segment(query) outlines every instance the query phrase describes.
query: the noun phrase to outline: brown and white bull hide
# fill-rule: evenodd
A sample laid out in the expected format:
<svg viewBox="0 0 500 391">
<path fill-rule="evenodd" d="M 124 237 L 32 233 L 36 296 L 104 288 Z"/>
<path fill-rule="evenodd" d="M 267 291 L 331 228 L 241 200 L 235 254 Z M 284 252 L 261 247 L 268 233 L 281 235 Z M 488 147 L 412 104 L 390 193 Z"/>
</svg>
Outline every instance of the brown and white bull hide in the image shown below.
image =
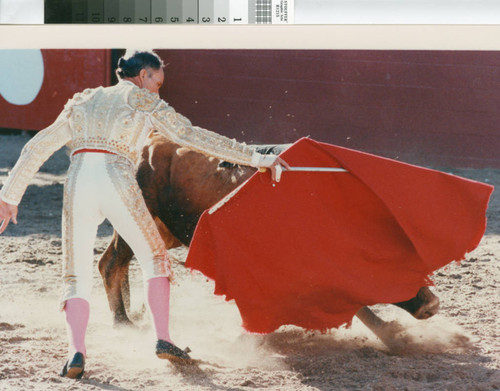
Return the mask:
<svg viewBox="0 0 500 391">
<path fill-rule="evenodd" d="M 168 249 L 183 245 L 189 246 L 197 223 L 202 213 L 247 179 L 255 172 L 255 168 L 232 165 L 187 149 L 171 142 L 159 134 L 152 134 L 144 147 L 142 158 L 137 169 L 137 180 L 149 210 L 155 220 Z M 114 317 L 115 324 L 124 324 L 131 323 L 126 311 L 128 300 L 128 268 L 133 255 L 132 250 L 115 231 L 111 242 L 99 261 L 99 269 L 102 276 L 110 307 Z M 426 287 L 422 287 L 414 299 L 395 304 L 409 312 L 418 319 L 425 319 L 435 314 L 439 306 L 439 299 Z M 364 306 L 356 315 L 377 335 L 381 338 L 385 323 L 370 310 Z M 279 153 L 281 148 L 275 147 L 273 153 Z"/>
</svg>

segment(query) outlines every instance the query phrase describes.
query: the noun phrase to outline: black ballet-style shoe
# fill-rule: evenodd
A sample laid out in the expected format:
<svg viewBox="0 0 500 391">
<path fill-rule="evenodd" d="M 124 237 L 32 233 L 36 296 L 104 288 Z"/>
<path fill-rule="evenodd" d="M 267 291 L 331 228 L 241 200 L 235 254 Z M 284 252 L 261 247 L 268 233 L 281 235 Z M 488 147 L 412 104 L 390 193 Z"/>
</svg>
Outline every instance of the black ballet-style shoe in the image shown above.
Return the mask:
<svg viewBox="0 0 500 391">
<path fill-rule="evenodd" d="M 174 363 L 189 364 L 193 362 L 191 358 L 188 353 L 190 351 L 189 348 L 182 350 L 173 344 L 167 341 L 163 340 L 158 340 L 156 346 L 156 355 L 161 359 L 167 359 Z"/>
<path fill-rule="evenodd" d="M 81 379 L 84 372 L 85 358 L 83 354 L 77 351 L 70 362 L 69 359 L 65 364 L 60 374 L 61 377 L 65 377 L 73 379 Z"/>
</svg>

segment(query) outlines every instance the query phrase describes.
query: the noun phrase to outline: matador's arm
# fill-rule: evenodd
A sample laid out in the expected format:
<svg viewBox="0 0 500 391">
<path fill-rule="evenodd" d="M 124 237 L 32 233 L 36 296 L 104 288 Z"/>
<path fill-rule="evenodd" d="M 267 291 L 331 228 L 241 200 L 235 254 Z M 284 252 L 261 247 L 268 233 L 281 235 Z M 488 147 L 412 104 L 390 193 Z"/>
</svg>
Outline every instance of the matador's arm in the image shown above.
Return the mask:
<svg viewBox="0 0 500 391">
<path fill-rule="evenodd" d="M 23 148 L 20 156 L 14 167 L 11 171 L 7 180 L 0 192 L 0 199 L 9 204 L 14 205 L 19 204 L 31 179 L 45 161 L 56 151 L 66 144 L 71 138 L 71 132 L 68 120 L 69 110 L 65 109 L 58 117 L 54 123 L 46 128 L 38 132 Z"/>
<path fill-rule="evenodd" d="M 276 160 L 276 156 L 264 155 L 259 153 L 252 147 L 245 144 L 199 127 L 193 126 L 187 118 L 178 113 L 164 101 L 160 101 L 150 117 L 154 128 L 158 130 L 171 140 L 180 145 L 207 155 L 215 157 L 232 163 L 249 166 L 258 167 L 269 167 L 273 165 Z"/>
</svg>

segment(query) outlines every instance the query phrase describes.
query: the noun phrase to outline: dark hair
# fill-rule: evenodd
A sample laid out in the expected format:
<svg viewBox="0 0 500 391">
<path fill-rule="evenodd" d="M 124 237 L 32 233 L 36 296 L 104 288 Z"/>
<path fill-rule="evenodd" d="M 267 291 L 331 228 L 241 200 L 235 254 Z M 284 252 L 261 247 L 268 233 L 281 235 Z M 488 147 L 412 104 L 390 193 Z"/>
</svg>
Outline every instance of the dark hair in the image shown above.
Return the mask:
<svg viewBox="0 0 500 391">
<path fill-rule="evenodd" d="M 152 68 L 157 70 L 164 67 L 164 63 L 158 55 L 152 51 L 127 50 L 124 56 L 121 57 L 118 61 L 118 67 L 116 70 L 116 74 L 119 78 L 134 77 L 138 75 L 142 69 L 148 68 Z"/>
</svg>

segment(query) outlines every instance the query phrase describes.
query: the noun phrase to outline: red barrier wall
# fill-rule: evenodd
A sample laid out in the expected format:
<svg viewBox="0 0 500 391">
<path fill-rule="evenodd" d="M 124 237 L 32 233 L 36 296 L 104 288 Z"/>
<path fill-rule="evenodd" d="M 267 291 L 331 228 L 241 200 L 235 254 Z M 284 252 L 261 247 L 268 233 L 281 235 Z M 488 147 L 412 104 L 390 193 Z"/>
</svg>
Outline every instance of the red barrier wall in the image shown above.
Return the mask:
<svg viewBox="0 0 500 391">
<path fill-rule="evenodd" d="M 304 136 L 417 164 L 447 166 L 500 167 L 500 106 L 500 52 L 456 51 L 347 51 L 251 50 L 158 50 L 167 65 L 165 86 L 161 92 L 162 97 L 195 124 L 250 143 L 279 143 L 292 142 Z M 11 105 L 0 97 L 0 128 L 39 130 L 51 123 L 74 92 L 100 85 L 109 85 L 112 69 L 111 56 L 122 52 L 107 50 L 42 50 L 45 66 L 45 77 L 42 89 L 33 103 L 25 106 Z"/>
<path fill-rule="evenodd" d="M 0 128 L 4 128 L 28 130 L 39 130 L 49 125 L 55 120 L 67 101 L 74 93 L 90 87 L 96 87 L 102 85 L 110 85 L 110 50 L 41 50 L 44 63 L 44 80 L 40 91 L 34 101 L 27 105 L 14 105 L 9 103 L 0 94 Z"/>
<path fill-rule="evenodd" d="M 408 51 L 293 51 L 240 50 L 236 51 L 212 50 L 159 50 L 160 55 L 168 65 L 166 69 L 166 84 L 161 95 L 179 111 L 190 118 L 194 124 L 214 130 L 243 141 L 259 143 L 275 143 L 292 142 L 300 137 L 309 135 L 315 139 L 424 165 L 472 166 L 477 167 L 500 167 L 500 52 Z"/>
</svg>

